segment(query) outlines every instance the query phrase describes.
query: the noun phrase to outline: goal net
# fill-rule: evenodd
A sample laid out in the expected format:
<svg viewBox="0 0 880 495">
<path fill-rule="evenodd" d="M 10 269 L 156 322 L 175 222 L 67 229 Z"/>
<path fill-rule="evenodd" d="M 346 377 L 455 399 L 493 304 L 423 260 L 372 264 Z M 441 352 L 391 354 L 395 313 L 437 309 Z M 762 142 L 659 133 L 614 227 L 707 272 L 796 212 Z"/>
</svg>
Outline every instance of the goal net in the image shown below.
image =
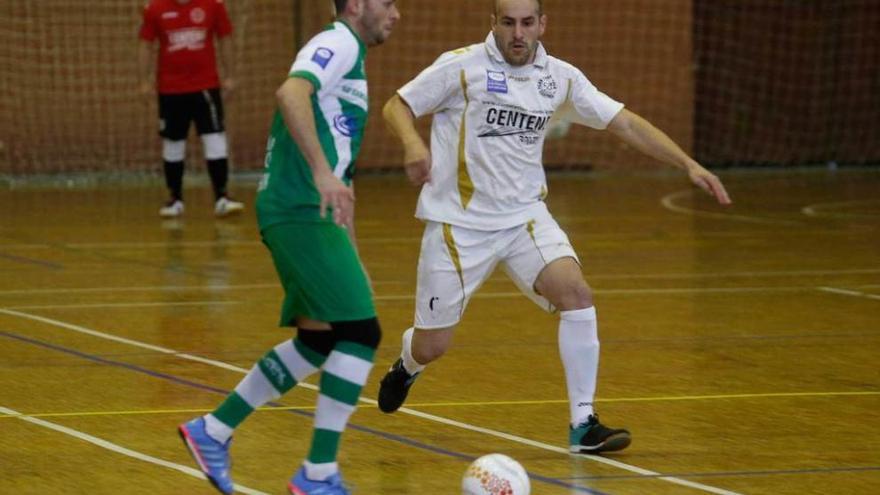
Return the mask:
<svg viewBox="0 0 880 495">
<path fill-rule="evenodd" d="M 543 41 L 551 54 L 577 65 L 601 89 L 656 125 L 707 165 L 842 163 L 878 163 L 880 154 L 880 1 L 864 0 L 544 0 L 549 25 Z M 155 98 L 138 95 L 137 36 L 143 0 L 2 0 L 0 12 L 0 174 L 24 175 L 87 172 L 159 172 L 160 160 Z M 266 137 L 275 102 L 274 95 L 292 61 L 297 43 L 308 39 L 329 20 L 330 0 L 225 0 L 234 25 L 238 65 L 238 92 L 226 102 L 232 162 L 236 170 L 258 170 L 262 165 Z M 388 43 L 370 52 L 367 65 L 372 110 L 359 167 L 398 168 L 402 157 L 398 146 L 381 121 L 379 108 L 394 91 L 447 50 L 482 41 L 489 31 L 492 0 L 407 0 L 398 2 L 403 18 Z M 623 145 L 607 133 L 573 127 L 565 138 L 547 142 L 544 159 L 548 167 L 590 168 L 655 166 L 654 161 Z M 188 168 L 203 168 L 199 141 L 190 136 Z"/>
</svg>

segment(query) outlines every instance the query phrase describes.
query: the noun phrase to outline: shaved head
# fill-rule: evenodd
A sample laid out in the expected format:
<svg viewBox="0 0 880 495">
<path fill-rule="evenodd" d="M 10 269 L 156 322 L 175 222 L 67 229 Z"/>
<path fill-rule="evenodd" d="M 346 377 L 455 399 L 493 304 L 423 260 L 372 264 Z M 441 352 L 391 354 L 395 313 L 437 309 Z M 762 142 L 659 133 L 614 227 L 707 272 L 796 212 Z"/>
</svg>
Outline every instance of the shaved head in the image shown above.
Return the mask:
<svg viewBox="0 0 880 495">
<path fill-rule="evenodd" d="M 537 12 L 539 16 L 543 14 L 543 0 L 533 0 L 537 5 Z M 505 0 L 493 0 L 493 11 L 495 15 L 498 15 L 499 9 L 499 4 Z"/>
</svg>

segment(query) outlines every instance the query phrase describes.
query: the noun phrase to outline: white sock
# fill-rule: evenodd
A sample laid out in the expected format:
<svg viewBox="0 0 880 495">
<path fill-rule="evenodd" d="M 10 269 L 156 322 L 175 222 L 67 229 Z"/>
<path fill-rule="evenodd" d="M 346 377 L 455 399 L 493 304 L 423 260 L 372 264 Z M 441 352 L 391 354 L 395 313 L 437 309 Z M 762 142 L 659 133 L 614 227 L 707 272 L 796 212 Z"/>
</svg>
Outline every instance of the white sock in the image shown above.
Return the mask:
<svg viewBox="0 0 880 495">
<path fill-rule="evenodd" d="M 409 328 L 404 333 L 402 337 L 402 349 L 401 356 L 403 365 L 406 370 L 411 376 L 424 370 L 426 366 L 419 363 L 412 357 L 412 340 L 414 332 L 414 328 Z"/>
<path fill-rule="evenodd" d="M 306 477 L 311 480 L 317 481 L 321 481 L 325 480 L 339 471 L 337 462 L 323 463 L 312 463 L 308 461 L 304 461 L 303 465 L 304 465 Z"/>
<path fill-rule="evenodd" d="M 221 443 L 225 444 L 232 435 L 234 430 L 219 420 L 211 414 L 209 414 L 204 416 L 206 432 L 209 436 Z"/>
<path fill-rule="evenodd" d="M 573 427 L 586 421 L 588 417 L 594 413 L 593 404 L 597 380 L 599 352 L 596 311 L 594 307 L 584 309 L 560 312 L 561 318 L 559 328 L 559 350 L 565 372 L 570 405 L 571 422 Z"/>
</svg>

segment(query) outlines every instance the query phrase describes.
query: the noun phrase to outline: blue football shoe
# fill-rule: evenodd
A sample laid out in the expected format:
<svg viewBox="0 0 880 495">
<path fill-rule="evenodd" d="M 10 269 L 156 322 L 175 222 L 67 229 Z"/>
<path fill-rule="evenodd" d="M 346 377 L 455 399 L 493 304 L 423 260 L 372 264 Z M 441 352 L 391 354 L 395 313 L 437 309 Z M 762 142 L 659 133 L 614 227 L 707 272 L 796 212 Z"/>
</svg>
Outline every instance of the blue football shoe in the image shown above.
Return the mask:
<svg viewBox="0 0 880 495">
<path fill-rule="evenodd" d="M 233 484 L 229 472 L 230 464 L 229 449 L 231 438 L 224 444 L 222 444 L 208 435 L 205 428 L 205 420 L 200 417 L 178 426 L 178 432 L 189 452 L 201 470 L 212 484 L 221 492 L 227 495 L 231 495 L 234 491 Z"/>
<path fill-rule="evenodd" d="M 322 481 L 317 481 L 311 480 L 306 477 L 304 467 L 301 467 L 291 479 L 288 484 L 288 489 L 291 495 L 350 495 L 351 492 L 344 486 L 343 481 L 339 473 L 333 475 L 327 479 Z"/>
</svg>

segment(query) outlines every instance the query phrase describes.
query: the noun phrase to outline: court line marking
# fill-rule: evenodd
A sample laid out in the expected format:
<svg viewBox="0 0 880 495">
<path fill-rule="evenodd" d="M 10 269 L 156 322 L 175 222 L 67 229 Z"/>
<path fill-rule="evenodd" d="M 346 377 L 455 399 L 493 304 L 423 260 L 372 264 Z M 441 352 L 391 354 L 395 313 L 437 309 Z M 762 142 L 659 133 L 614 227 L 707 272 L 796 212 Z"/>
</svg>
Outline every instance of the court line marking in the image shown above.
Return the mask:
<svg viewBox="0 0 880 495">
<path fill-rule="evenodd" d="M 219 361 L 204 358 L 166 348 L 105 333 L 61 321 L 12 310 L 0 309 L 0 313 L 32 320 L 85 334 L 155 351 L 161 353 L 245 374 L 248 370 Z M 502 432 L 403 407 L 397 410 L 402 413 L 454 427 L 503 439 L 553 452 L 571 456 L 570 450 L 523 437 Z M 738 493 L 695 482 L 666 475 L 608 458 L 596 456 L 577 455 L 582 459 L 607 465 L 638 474 L 649 476 L 671 483 L 718 495 L 742 495 Z M 375 399 L 361 397 L 359 401 L 372 405 L 378 404 Z M 301 387 L 316 391 L 320 390 L 317 386 L 301 382 Z"/>
<path fill-rule="evenodd" d="M 74 417 L 126 416 L 178 414 L 203 414 L 212 412 L 215 409 L 197 408 L 186 408 L 183 409 L 141 410 L 96 411 L 76 412 L 44 413 L 26 413 L 27 416 L 35 418 Z M 275 412 L 298 411 L 307 411 L 316 409 L 316 406 L 280 406 L 278 407 L 261 407 L 254 410 L 256 412 Z M 0 414 L 0 419 L 14 418 L 14 415 Z"/>
<path fill-rule="evenodd" d="M 2 406 L 0 406 L 0 412 L 14 417 L 23 421 L 65 434 L 122 455 L 180 472 L 199 479 L 206 480 L 205 476 L 201 471 L 126 448 L 98 437 L 54 423 L 39 419 Z M 249 495 L 267 495 L 269 494 L 238 484 L 234 484 L 236 490 Z"/>
<path fill-rule="evenodd" d="M 659 295 L 713 293 L 721 294 L 730 293 L 775 292 L 801 292 L 817 290 L 816 286 L 782 286 L 780 287 L 713 287 L 671 288 L 645 289 L 593 289 L 593 293 L 597 295 Z M 473 294 L 472 299 L 500 299 L 524 297 L 521 292 L 492 292 L 484 291 Z M 396 295 L 375 296 L 374 300 L 383 301 L 414 300 L 414 294 Z"/>
<path fill-rule="evenodd" d="M 46 243 L 32 243 L 0 244 L 5 249 L 24 249 L 28 250 L 39 249 L 57 249 L 61 248 L 72 249 L 131 249 L 135 250 L 150 249 L 159 249 L 173 247 L 261 247 L 265 246 L 261 241 L 241 240 L 217 240 L 195 241 L 178 241 L 169 240 L 165 241 L 141 242 L 73 243 L 58 242 Z M 417 243 L 421 241 L 421 237 L 358 237 L 358 244 L 379 244 L 392 243 L 396 244 L 410 242 Z"/>
<path fill-rule="evenodd" d="M 466 430 L 484 434 L 541 449 L 571 456 L 607 465 L 644 476 L 648 476 L 671 483 L 719 495 L 742 495 L 737 493 L 719 488 L 666 475 L 636 466 L 611 459 L 606 457 L 583 455 L 574 455 L 567 449 L 515 435 L 474 425 L 419 411 L 406 407 L 402 407 L 397 411 L 407 414 L 432 421 Z"/>
<path fill-rule="evenodd" d="M 804 469 L 772 470 L 715 472 L 675 473 L 675 476 L 700 477 L 729 477 L 778 475 L 799 474 L 822 473 L 836 473 L 880 471 L 880 466 L 864 466 L 860 467 L 836 468 L 810 468 Z M 565 478 L 571 480 L 606 480 L 629 479 L 641 479 L 642 477 L 630 475 L 613 475 L 607 476 L 599 475 L 597 476 L 584 476 Z"/>
<path fill-rule="evenodd" d="M 676 200 L 684 196 L 689 196 L 693 194 L 693 189 L 688 189 L 669 194 L 661 198 L 661 205 L 671 211 L 697 217 L 739 221 L 743 222 L 770 225 L 805 226 L 805 223 L 797 221 L 790 221 L 749 216 L 721 213 L 710 212 L 679 206 L 675 204 Z"/>
<path fill-rule="evenodd" d="M 823 210 L 844 207 L 852 205 L 873 204 L 880 204 L 880 201 L 874 200 L 855 200 L 851 201 L 829 202 L 812 204 L 802 208 L 801 211 L 804 215 L 819 218 L 848 218 L 871 219 L 880 217 L 880 213 L 849 213 L 845 212 L 841 213 L 822 211 Z"/>
<path fill-rule="evenodd" d="M 591 280 L 600 279 L 690 279 L 745 277 L 775 277 L 827 275 L 843 275 L 876 274 L 880 273 L 880 268 L 857 268 L 855 269 L 820 270 L 764 271 L 713 272 L 709 273 L 679 273 L 623 274 L 587 274 L 586 277 Z M 0 290 L 0 295 L 56 294 L 63 293 L 141 292 L 156 291 L 214 291 L 231 290 L 270 289 L 281 288 L 277 282 L 271 283 L 209 285 L 176 285 L 97 287 L 85 287 Z M 405 282 L 390 280 L 384 281 L 380 280 L 372 282 L 376 285 L 398 285 Z"/>
<path fill-rule="evenodd" d="M 264 247 L 263 243 L 255 240 L 232 239 L 234 240 L 206 240 L 180 241 L 170 240 L 143 242 L 94 242 L 84 243 L 78 242 L 12 243 L 6 244 L 0 243 L 1 248 L 11 250 L 66 249 L 70 250 L 87 249 L 91 250 L 104 249 L 112 249 L 141 251 L 149 249 L 188 248 L 242 247 L 249 248 Z M 626 233 L 598 233 L 568 232 L 569 237 L 582 238 L 593 241 L 612 240 L 640 240 L 651 241 L 656 239 L 635 231 Z M 399 244 L 412 243 L 416 244 L 421 242 L 421 236 L 374 236 L 358 237 L 358 244 L 376 244 L 381 245 L 390 243 Z M 699 235 L 709 238 L 750 238 L 755 237 L 753 233 L 719 232 L 706 232 Z M 806 231 L 798 231 L 798 234 L 852 235 L 851 230 L 829 229 L 813 229 Z M 559 215 L 554 217 L 561 223 L 568 224 L 595 220 L 591 217 Z M 697 212 L 709 215 L 723 215 L 723 219 L 734 215 L 700 211 L 674 205 L 682 213 L 692 214 Z M 770 221 L 775 220 L 744 216 L 742 218 Z M 691 193 L 687 190 L 680 193 Z"/>
<path fill-rule="evenodd" d="M 91 336 L 153 351 L 159 353 L 173 356 L 228 370 L 246 374 L 249 370 L 219 361 L 209 359 L 138 341 L 125 338 L 57 320 L 52 319 L 13 310 L 0 308 L 0 314 L 5 314 L 35 321 L 62 328 Z M 309 384 L 302 384 L 304 387 Z"/>
<path fill-rule="evenodd" d="M 770 393 L 726 394 L 695 396 L 671 396 L 616 398 L 596 398 L 593 402 L 602 403 L 656 402 L 743 399 L 784 398 L 819 397 L 866 396 L 880 396 L 880 391 L 844 391 L 840 392 L 790 392 Z M 568 400 L 556 399 L 548 400 L 524 401 L 507 401 L 439 402 L 412 404 L 408 407 L 443 407 L 476 406 L 523 405 L 568 404 Z"/>
<path fill-rule="evenodd" d="M 106 365 L 119 367 L 127 370 L 145 374 L 151 377 L 164 380 L 227 397 L 231 391 L 191 381 L 169 374 L 151 370 L 124 362 L 110 360 L 66 347 L 53 344 L 0 330 L 0 336 L 10 338 L 33 345 L 64 353 Z M 352 422 L 348 426 L 349 430 L 364 433 L 433 453 L 444 455 L 469 462 L 473 461 L 476 457 L 458 452 L 444 449 L 406 437 L 368 427 Z M 568 488 L 573 492 L 586 493 L 597 495 L 611 495 L 601 491 L 532 472 L 528 472 L 531 480 Z M 296 415 L 314 420 L 314 414 L 306 411 L 290 410 L 289 412 Z M 268 402 L 271 406 L 281 407 L 280 403 Z"/>
<path fill-rule="evenodd" d="M 178 286 L 174 285 L 166 286 L 143 286 L 83 288 L 26 289 L 8 290 L 0 290 L 0 295 L 18 295 L 72 293 L 93 293 L 116 292 L 139 292 L 162 291 L 172 292 L 175 291 L 212 291 L 281 288 L 277 282 L 270 284 L 207 285 Z"/>
<path fill-rule="evenodd" d="M 782 287 L 714 287 L 643 289 L 594 289 L 593 293 L 599 295 L 638 295 L 655 294 L 664 295 L 704 293 L 710 294 L 719 293 L 785 292 L 803 292 L 823 289 L 822 287 L 806 286 L 784 286 Z M 123 308 L 176 306 L 238 305 L 247 301 L 233 300 L 211 301 L 200 301 L 164 302 L 160 301 L 140 302 L 92 303 L 25 305 L 2 306 L 0 309 L 16 310 L 45 309 L 50 310 L 54 309 Z M 505 299 L 523 297 L 522 292 L 491 292 L 485 291 L 472 295 L 473 299 Z M 378 295 L 373 297 L 374 301 L 410 301 L 414 299 L 414 294 L 408 293 L 399 295 Z M 874 298 L 878 296 L 866 295 L 864 297 Z"/>
<path fill-rule="evenodd" d="M 721 278 L 744 277 L 752 278 L 755 277 L 784 277 L 826 275 L 874 274 L 880 273 L 880 268 L 859 268 L 855 269 L 819 270 L 762 271 L 716 272 L 692 273 L 679 273 L 631 274 L 609 274 L 605 275 L 599 274 L 593 275 L 587 274 L 586 277 L 590 279 L 660 279 Z"/>
<path fill-rule="evenodd" d="M 63 268 L 63 265 L 56 263 L 27 257 L 12 255 L 4 253 L 0 253 L 0 259 L 4 259 L 23 264 L 35 265 L 55 270 L 59 270 Z"/>
<path fill-rule="evenodd" d="M 244 301 L 186 301 L 184 302 L 131 302 L 109 303 L 69 304 L 35 305 L 22 305 L 5 307 L 5 309 L 11 309 L 15 310 L 26 309 L 73 309 L 96 308 L 121 308 L 144 307 L 181 306 L 197 306 L 220 305 L 231 305 L 242 304 Z"/>
<path fill-rule="evenodd" d="M 818 290 L 825 292 L 837 294 L 857 297 L 878 300 L 880 300 L 880 295 L 877 295 L 859 291 L 838 288 L 823 286 L 815 288 Z"/>
<path fill-rule="evenodd" d="M 840 392 L 809 392 L 726 394 L 695 396 L 671 396 L 616 398 L 596 398 L 593 402 L 602 403 L 688 401 L 742 399 L 826 397 L 869 396 L 880 396 L 880 391 L 842 391 Z M 191 408 L 183 409 L 129 410 L 68 412 L 54 413 L 28 413 L 28 416 L 38 418 L 61 417 L 121 416 L 132 415 L 150 415 L 196 413 L 209 413 L 214 409 Z M 429 402 L 408 404 L 409 408 L 447 407 L 516 406 L 568 404 L 568 400 L 556 399 L 546 400 L 512 401 L 470 401 L 448 402 Z M 277 412 L 314 410 L 316 406 L 278 406 L 276 407 L 261 407 L 254 410 L 257 412 Z M 0 419 L 8 418 L 0 413 Z"/>
</svg>

